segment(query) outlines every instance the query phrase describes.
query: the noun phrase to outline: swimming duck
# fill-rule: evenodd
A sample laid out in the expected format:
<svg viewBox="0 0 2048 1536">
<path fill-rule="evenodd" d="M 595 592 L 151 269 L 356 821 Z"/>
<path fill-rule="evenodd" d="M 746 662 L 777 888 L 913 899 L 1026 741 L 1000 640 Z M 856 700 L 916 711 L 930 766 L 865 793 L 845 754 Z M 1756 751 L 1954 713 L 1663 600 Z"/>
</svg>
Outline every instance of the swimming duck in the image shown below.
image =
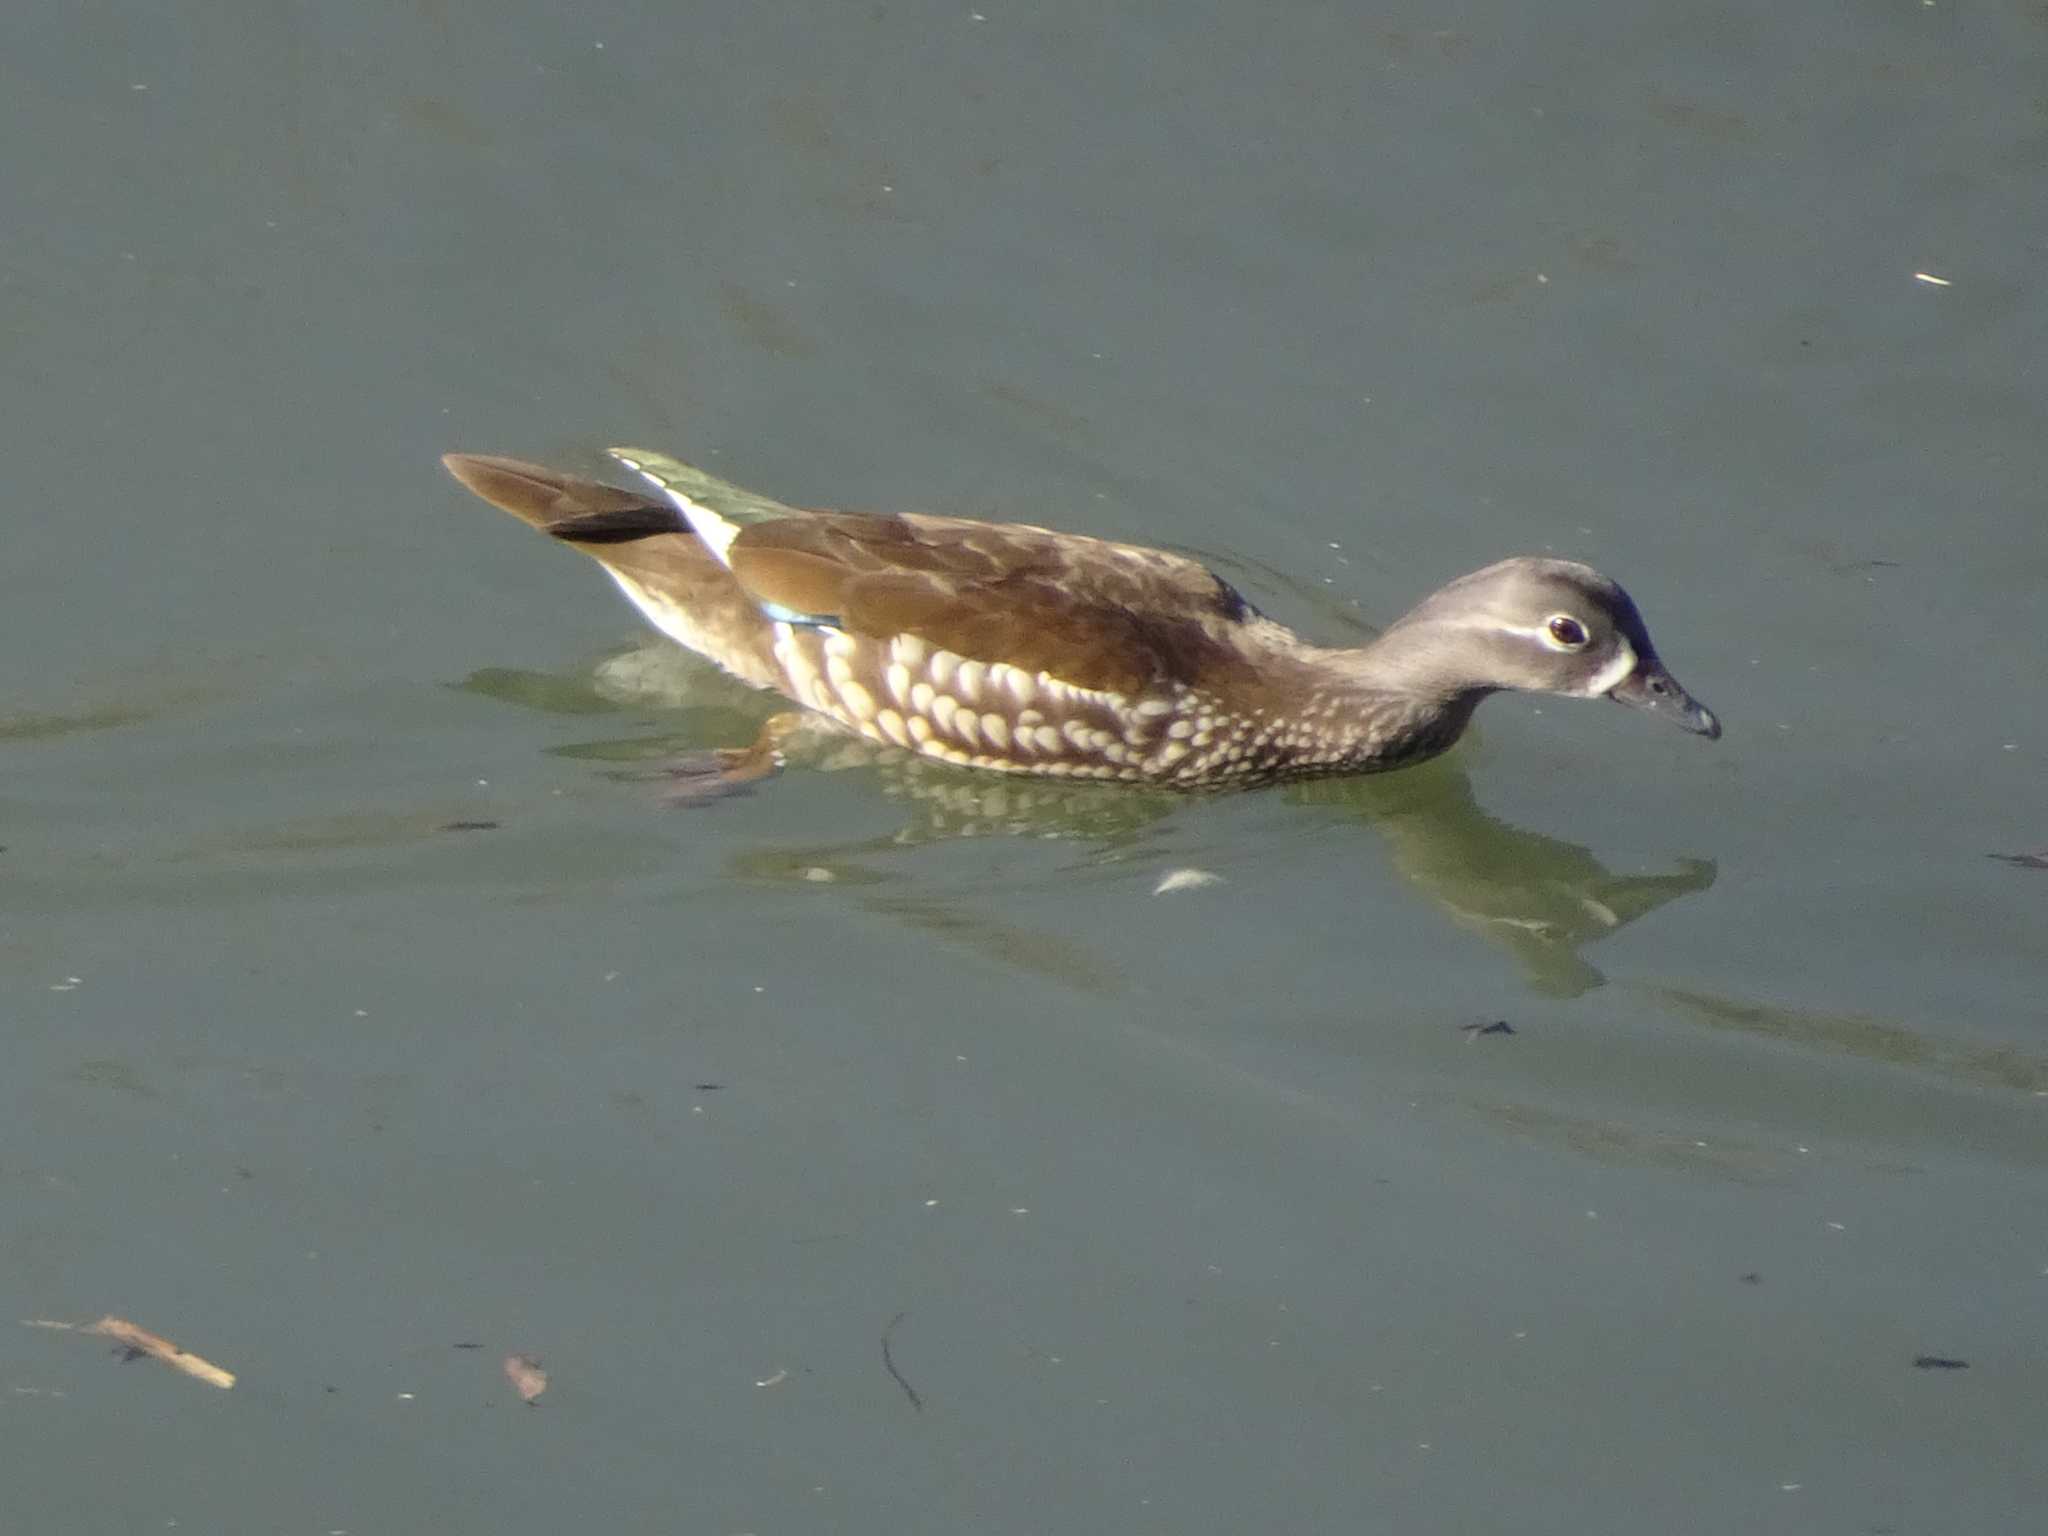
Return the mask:
<svg viewBox="0 0 2048 1536">
<path fill-rule="evenodd" d="M 1192 787 L 1232 786 L 1405 767 L 1449 749 L 1486 695 L 1508 689 L 1620 701 L 1713 739 L 1721 726 L 1666 670 L 1628 593 L 1591 567 L 1562 559 L 1516 556 L 1458 578 L 1429 596 L 1365 647 L 1319 648 L 1263 614 L 1201 563 L 1173 553 L 1036 527 L 919 514 L 875 515 L 802 510 L 765 498 L 649 450 L 616 448 L 611 455 L 652 489 L 629 491 L 509 458 L 450 453 L 446 468 L 475 494 L 594 558 L 655 627 L 735 675 L 863 736 L 949 763 L 1008 772 Z M 753 777 L 777 760 L 775 745 L 800 717 L 779 715 L 753 753 L 728 755 L 728 777 Z"/>
</svg>

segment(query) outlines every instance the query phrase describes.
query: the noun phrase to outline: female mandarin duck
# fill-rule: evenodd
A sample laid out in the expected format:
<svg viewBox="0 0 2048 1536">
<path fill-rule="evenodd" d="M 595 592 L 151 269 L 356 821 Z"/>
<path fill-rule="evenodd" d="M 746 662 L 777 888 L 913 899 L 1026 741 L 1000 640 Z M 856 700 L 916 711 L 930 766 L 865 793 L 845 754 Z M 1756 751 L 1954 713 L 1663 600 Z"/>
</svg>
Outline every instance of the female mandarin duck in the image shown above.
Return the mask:
<svg viewBox="0 0 2048 1536">
<path fill-rule="evenodd" d="M 1196 787 L 1231 786 L 1404 767 L 1450 748 L 1484 697 L 1504 688 L 1620 701 L 1715 739 L 1721 726 L 1664 668 L 1631 598 L 1592 567 L 1553 558 L 1513 557 L 1450 582 L 1361 649 L 1320 649 L 1263 615 L 1201 563 L 1171 553 L 1034 527 L 917 514 L 877 515 L 807 511 L 777 503 L 650 451 L 611 452 L 659 493 L 630 492 L 507 458 L 451 454 L 443 462 L 474 493 L 596 559 L 655 627 L 754 686 L 772 690 L 859 735 L 955 764 L 1010 772 Z M 772 769 L 776 744 L 800 716 L 779 715 L 750 753 L 724 754 L 719 777 L 735 783 Z"/>
</svg>

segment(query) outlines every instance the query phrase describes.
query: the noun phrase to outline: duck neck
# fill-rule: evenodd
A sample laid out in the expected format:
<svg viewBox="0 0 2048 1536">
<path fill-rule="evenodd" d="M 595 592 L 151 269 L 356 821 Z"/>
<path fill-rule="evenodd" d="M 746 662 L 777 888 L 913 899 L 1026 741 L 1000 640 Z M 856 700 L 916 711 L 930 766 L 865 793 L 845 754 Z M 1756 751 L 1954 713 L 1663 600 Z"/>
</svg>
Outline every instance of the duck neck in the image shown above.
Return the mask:
<svg viewBox="0 0 2048 1536">
<path fill-rule="evenodd" d="M 1364 648 L 1324 652 L 1318 671 L 1322 680 L 1316 701 L 1333 724 L 1348 722 L 1361 758 L 1385 766 L 1418 761 L 1448 749 L 1464 732 L 1480 702 L 1499 688 L 1476 678 L 1454 661 L 1455 650 L 1442 634 L 1429 634 L 1430 625 L 1398 625 Z"/>
<path fill-rule="evenodd" d="M 1470 661 L 1462 656 L 1459 641 L 1468 633 L 1458 627 L 1422 618 L 1401 620 L 1366 646 L 1343 653 L 1349 659 L 1347 670 L 1367 688 L 1430 699 L 1446 705 L 1469 697 L 1472 705 L 1498 687 L 1475 674 Z"/>
</svg>

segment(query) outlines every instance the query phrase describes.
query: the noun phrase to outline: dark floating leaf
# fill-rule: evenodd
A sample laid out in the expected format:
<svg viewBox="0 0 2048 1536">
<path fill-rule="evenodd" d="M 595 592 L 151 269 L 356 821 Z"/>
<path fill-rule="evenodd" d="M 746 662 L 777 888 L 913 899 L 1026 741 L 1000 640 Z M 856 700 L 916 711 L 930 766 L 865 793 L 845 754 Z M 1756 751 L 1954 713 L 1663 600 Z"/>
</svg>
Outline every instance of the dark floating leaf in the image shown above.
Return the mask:
<svg viewBox="0 0 2048 1536">
<path fill-rule="evenodd" d="M 455 832 L 460 831 L 479 831 L 500 829 L 500 821 L 487 819 L 460 819 L 441 824 L 439 830 Z"/>
<path fill-rule="evenodd" d="M 483 1347 L 480 1342 L 469 1341 L 455 1342 L 451 1347 L 460 1350 L 477 1350 Z"/>
<path fill-rule="evenodd" d="M 2040 870 L 2048 870 L 2048 851 L 2028 854 L 2011 854 L 1997 853 L 1987 854 L 1986 857 L 2021 868 Z"/>
<path fill-rule="evenodd" d="M 1462 1031 L 1474 1035 L 1512 1035 L 1518 1032 L 1507 1020 L 1496 1020 L 1489 1023 L 1483 1022 L 1470 1023 L 1460 1026 Z"/>
<path fill-rule="evenodd" d="M 698 1091 L 721 1091 L 725 1085 L 715 1082 L 699 1082 L 692 1085 Z"/>
<path fill-rule="evenodd" d="M 1763 1282 L 1760 1272 L 1751 1271 L 1743 1274 L 1739 1277 L 1741 1283 L 1749 1285 L 1759 1285 Z"/>
<path fill-rule="evenodd" d="M 1969 1368 L 1969 1362 L 1957 1358 L 1923 1354 L 1915 1357 L 1913 1364 L 1916 1369 L 1927 1370 L 1960 1370 Z"/>
</svg>

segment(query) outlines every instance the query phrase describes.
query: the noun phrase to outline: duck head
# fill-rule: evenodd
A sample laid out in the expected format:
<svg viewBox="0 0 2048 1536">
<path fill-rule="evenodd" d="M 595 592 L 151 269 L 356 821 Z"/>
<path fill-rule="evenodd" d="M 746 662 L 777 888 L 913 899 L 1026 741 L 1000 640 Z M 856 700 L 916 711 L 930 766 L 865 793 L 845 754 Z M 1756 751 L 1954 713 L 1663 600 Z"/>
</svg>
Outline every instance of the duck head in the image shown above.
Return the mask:
<svg viewBox="0 0 2048 1536">
<path fill-rule="evenodd" d="M 1717 717 L 1685 690 L 1662 662 L 1633 601 L 1620 585 L 1588 565 L 1558 559 L 1523 556 L 1507 559 L 1456 580 L 1429 597 L 1387 631 L 1369 652 L 1448 692 L 1465 693 L 1506 689 L 1590 698 L 1607 697 L 1714 740 L 1722 733 Z"/>
</svg>

